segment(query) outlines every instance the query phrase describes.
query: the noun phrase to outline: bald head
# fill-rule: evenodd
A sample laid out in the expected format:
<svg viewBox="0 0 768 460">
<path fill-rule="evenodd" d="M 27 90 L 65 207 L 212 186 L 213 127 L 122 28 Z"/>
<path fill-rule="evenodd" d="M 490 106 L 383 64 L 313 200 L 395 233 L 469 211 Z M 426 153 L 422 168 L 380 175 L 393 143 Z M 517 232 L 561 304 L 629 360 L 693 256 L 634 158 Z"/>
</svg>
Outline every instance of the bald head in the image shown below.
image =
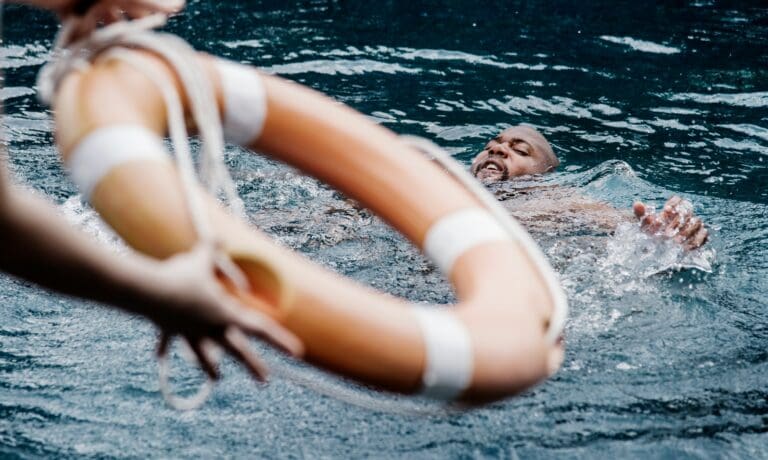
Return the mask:
<svg viewBox="0 0 768 460">
<path fill-rule="evenodd" d="M 538 152 L 542 154 L 542 161 L 543 165 L 546 169 L 540 172 L 546 172 L 555 169 L 560 163 L 547 139 L 537 130 L 532 127 L 524 125 L 518 125 L 505 129 L 500 136 L 517 138 L 523 140 L 528 143 Z"/>
<path fill-rule="evenodd" d="M 540 174 L 552 171 L 559 165 L 559 161 L 545 137 L 535 129 L 529 126 L 517 125 L 503 131 L 488 143 L 483 150 L 474 159 L 471 168 L 473 175 L 482 180 L 492 182 L 504 180 L 523 175 Z"/>
</svg>

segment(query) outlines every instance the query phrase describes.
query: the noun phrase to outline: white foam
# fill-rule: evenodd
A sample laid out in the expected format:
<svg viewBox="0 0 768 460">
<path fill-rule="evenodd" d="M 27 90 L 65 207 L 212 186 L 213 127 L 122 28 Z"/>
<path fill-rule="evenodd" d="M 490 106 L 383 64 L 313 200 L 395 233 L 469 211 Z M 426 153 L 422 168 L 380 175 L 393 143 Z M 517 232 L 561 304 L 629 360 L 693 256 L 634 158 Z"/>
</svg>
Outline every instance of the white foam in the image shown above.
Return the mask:
<svg viewBox="0 0 768 460">
<path fill-rule="evenodd" d="M 689 101 L 706 104 L 721 104 L 740 107 L 748 107 L 752 108 L 761 107 L 768 107 L 768 92 L 764 91 L 763 92 L 741 93 L 715 93 L 711 94 L 693 93 L 681 93 L 669 95 L 667 99 L 671 101 Z"/>
<path fill-rule="evenodd" d="M 768 128 L 763 127 L 750 124 L 723 124 L 719 126 L 744 134 L 762 139 L 768 141 Z"/>
<path fill-rule="evenodd" d="M 252 39 L 254 40 L 249 40 L 233 41 L 223 42 L 222 44 L 228 48 L 233 49 L 242 47 L 259 48 L 263 47 L 266 42 L 268 41 L 264 40 L 258 40 Z"/>
<path fill-rule="evenodd" d="M 35 91 L 33 89 L 25 87 L 7 87 L 3 88 L 0 88 L 0 101 L 6 101 L 6 100 L 18 97 L 35 94 Z"/>
<path fill-rule="evenodd" d="M 402 65 L 383 62 L 367 59 L 359 60 L 316 60 L 276 65 L 261 69 L 268 73 L 272 73 L 282 75 L 290 75 L 306 73 L 316 73 L 326 75 L 361 75 L 369 73 L 375 73 L 396 74 L 400 73 L 415 74 L 422 72 L 422 69 L 403 66 Z"/>
<path fill-rule="evenodd" d="M 679 48 L 667 46 L 648 41 L 640 40 L 629 37 L 618 37 L 605 35 L 600 37 L 600 39 L 613 43 L 625 45 L 637 51 L 659 54 L 674 54 L 682 52 Z"/>
</svg>

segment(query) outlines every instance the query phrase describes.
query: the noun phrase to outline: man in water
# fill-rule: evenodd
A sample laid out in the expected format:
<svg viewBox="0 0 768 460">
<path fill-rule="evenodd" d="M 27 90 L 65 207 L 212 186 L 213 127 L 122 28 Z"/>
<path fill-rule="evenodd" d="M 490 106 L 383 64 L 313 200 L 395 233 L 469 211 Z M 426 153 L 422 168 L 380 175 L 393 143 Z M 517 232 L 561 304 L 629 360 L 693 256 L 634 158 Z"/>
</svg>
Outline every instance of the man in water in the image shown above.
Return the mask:
<svg viewBox="0 0 768 460">
<path fill-rule="evenodd" d="M 549 143 L 543 135 L 530 126 L 517 125 L 506 129 L 487 143 L 485 147 L 473 160 L 470 171 L 475 177 L 487 184 L 505 181 L 524 176 L 548 173 L 558 167 L 559 161 Z M 674 195 L 667 202 L 661 212 L 657 213 L 641 202 L 634 202 L 633 209 L 635 216 L 640 220 L 642 229 L 648 233 L 674 239 L 689 251 L 698 248 L 707 241 L 708 231 L 699 218 L 694 215 L 691 203 Z M 574 198 L 572 192 L 557 198 L 556 207 L 562 204 L 561 199 L 571 200 L 574 207 L 588 211 L 595 211 L 599 213 L 611 209 L 606 205 Z M 606 228 L 619 224 L 613 219 L 600 217 L 593 219 Z M 540 202 L 533 202 L 534 206 L 540 206 Z M 618 220 L 623 220 L 620 215 Z"/>
</svg>

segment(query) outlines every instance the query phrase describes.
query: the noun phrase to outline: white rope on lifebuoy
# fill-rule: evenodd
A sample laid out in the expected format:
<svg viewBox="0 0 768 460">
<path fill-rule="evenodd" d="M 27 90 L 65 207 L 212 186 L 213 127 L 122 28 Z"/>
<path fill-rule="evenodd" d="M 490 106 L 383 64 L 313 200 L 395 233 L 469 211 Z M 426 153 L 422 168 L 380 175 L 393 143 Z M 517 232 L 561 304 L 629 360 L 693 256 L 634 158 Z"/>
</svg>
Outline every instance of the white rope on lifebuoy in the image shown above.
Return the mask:
<svg viewBox="0 0 768 460">
<path fill-rule="evenodd" d="M 73 28 L 72 22 L 65 23 L 56 38 L 51 61 L 42 68 L 38 78 L 39 95 L 43 102 L 50 103 L 61 80 L 71 71 L 87 68 L 94 59 L 120 59 L 143 73 L 157 85 L 163 96 L 168 116 L 168 127 L 188 206 L 198 238 L 198 243 L 216 248 L 215 235 L 206 214 L 206 210 L 198 190 L 199 181 L 193 164 L 182 104 L 175 88 L 166 76 L 153 71 L 141 55 L 126 47 L 136 47 L 153 51 L 164 58 L 174 70 L 181 81 L 190 104 L 190 108 L 202 141 L 202 163 L 200 172 L 207 189 L 215 196 L 222 190 L 232 212 L 245 217 L 244 207 L 223 160 L 224 143 L 221 124 L 212 86 L 206 78 L 196 59 L 196 52 L 184 41 L 174 35 L 157 33 L 150 30 L 165 24 L 167 17 L 157 14 L 136 21 L 115 23 L 95 31 L 84 39 L 69 44 Z M 193 397 L 187 398 L 175 396 L 169 386 L 170 369 L 165 355 L 158 359 L 158 375 L 161 392 L 169 405 L 179 410 L 192 410 L 198 408 L 207 400 L 213 385 L 209 378 Z M 247 278 L 225 253 L 215 250 L 215 266 L 239 288 L 248 289 Z"/>
</svg>

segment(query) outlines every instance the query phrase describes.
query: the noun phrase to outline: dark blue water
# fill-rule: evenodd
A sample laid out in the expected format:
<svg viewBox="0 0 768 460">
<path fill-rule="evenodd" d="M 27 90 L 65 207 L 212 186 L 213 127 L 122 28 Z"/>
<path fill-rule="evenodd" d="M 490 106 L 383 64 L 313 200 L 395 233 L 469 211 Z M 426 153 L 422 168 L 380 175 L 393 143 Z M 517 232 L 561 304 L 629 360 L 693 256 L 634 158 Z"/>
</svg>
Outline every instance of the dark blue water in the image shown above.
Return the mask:
<svg viewBox="0 0 768 460">
<path fill-rule="evenodd" d="M 541 128 L 563 161 L 559 171 L 544 181 L 626 210 L 636 198 L 660 204 L 672 193 L 688 197 L 713 231 L 699 270 L 665 271 L 680 260 L 671 248 L 653 246 L 629 224 L 614 233 L 569 231 L 556 224 L 527 222 L 561 275 L 572 303 L 566 362 L 558 376 L 518 399 L 456 417 L 416 418 L 366 411 L 316 394 L 281 379 L 261 388 L 229 361 L 211 401 L 199 412 L 180 414 L 167 408 L 159 398 L 152 355 L 154 333 L 148 324 L 116 312 L 53 296 L 10 278 L 0 282 L 0 457 L 202 457 L 613 458 L 768 458 L 768 281 L 768 11 L 758 3 L 696 1 L 662 2 L 599 1 L 554 5 L 549 2 L 415 2 L 411 1 L 195 2 L 168 27 L 201 49 L 258 66 L 330 94 L 399 133 L 417 134 L 438 142 L 466 164 L 487 139 L 507 125 L 525 122 Z M 231 148 L 228 159 L 254 223 L 322 264 L 391 293 L 421 301 L 450 301 L 450 288 L 401 238 L 368 214 L 355 210 L 337 193 L 274 162 Z M 2 91 L 12 167 L 18 180 L 49 196 L 74 223 L 120 251 L 121 247 L 82 203 L 60 167 L 52 144 L 50 113 L 34 100 L 34 78 L 56 28 L 48 15 L 5 6 L 4 39 L 0 54 L 5 79 Z M 181 385 L 192 386 L 198 376 L 181 370 Z"/>
</svg>

